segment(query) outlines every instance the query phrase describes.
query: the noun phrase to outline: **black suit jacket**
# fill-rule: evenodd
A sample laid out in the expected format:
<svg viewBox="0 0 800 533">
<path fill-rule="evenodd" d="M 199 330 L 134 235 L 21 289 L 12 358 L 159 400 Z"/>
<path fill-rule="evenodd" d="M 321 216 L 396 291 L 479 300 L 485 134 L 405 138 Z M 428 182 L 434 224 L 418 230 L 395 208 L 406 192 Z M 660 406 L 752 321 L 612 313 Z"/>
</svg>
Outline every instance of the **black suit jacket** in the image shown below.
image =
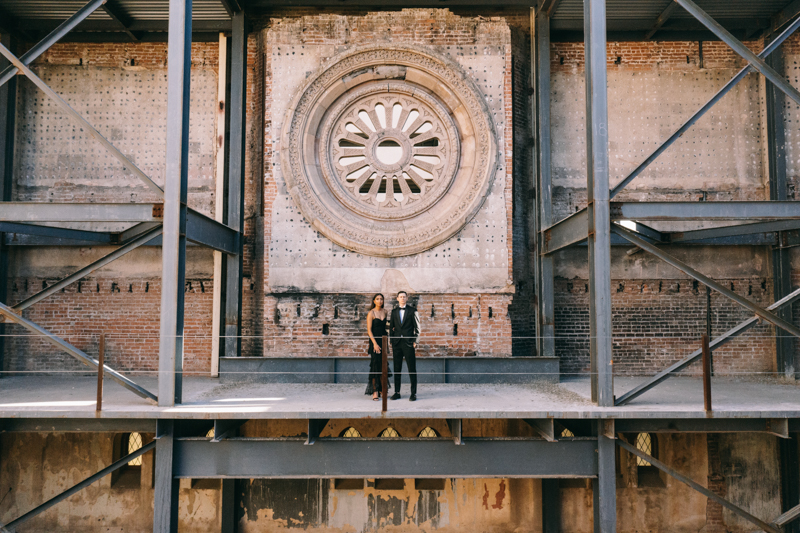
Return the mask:
<svg viewBox="0 0 800 533">
<path fill-rule="evenodd" d="M 404 320 L 400 322 L 400 308 L 396 307 L 392 310 L 389 327 L 389 334 L 391 338 L 391 342 L 394 344 L 401 342 L 400 337 L 406 338 L 415 344 L 418 339 L 421 324 L 419 315 L 416 309 L 412 306 L 406 304 L 404 316 Z"/>
</svg>

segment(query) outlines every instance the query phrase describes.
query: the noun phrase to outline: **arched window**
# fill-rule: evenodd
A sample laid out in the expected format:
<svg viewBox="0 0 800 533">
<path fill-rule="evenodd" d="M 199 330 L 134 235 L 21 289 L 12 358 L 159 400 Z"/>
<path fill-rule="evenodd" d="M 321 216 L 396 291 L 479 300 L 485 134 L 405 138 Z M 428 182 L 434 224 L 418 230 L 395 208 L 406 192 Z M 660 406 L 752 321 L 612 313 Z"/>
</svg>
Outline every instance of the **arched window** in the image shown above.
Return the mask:
<svg viewBox="0 0 800 533">
<path fill-rule="evenodd" d="M 654 457 L 652 437 L 649 433 L 639 433 L 636 438 L 635 447 L 642 452 L 646 454 Z M 642 458 L 637 456 L 637 466 L 642 467 L 652 466 L 651 463 Z"/>
<path fill-rule="evenodd" d="M 564 428 L 560 435 L 563 438 L 570 438 L 575 437 L 574 433 L 568 429 Z"/>
<path fill-rule="evenodd" d="M 418 437 L 421 438 L 435 438 L 440 436 L 437 431 L 429 426 L 427 426 L 419 433 Z"/>
<path fill-rule="evenodd" d="M 357 438 L 361 437 L 361 434 L 353 427 L 348 427 L 340 433 L 340 437 L 349 438 Z"/>
<path fill-rule="evenodd" d="M 206 435 L 206 438 L 213 438 L 215 434 L 214 432 L 214 428 L 213 427 L 209 429 Z"/>
<path fill-rule="evenodd" d="M 399 438 L 400 436 L 398 432 L 393 428 L 392 427 L 388 427 L 382 431 L 379 436 L 379 437 L 384 438 Z"/>
<path fill-rule="evenodd" d="M 134 452 L 139 449 L 143 446 L 141 434 L 137 432 L 133 432 L 128 435 L 127 444 L 127 451 L 126 455 Z M 126 464 L 129 466 L 142 466 L 142 456 L 138 457 L 133 459 Z"/>
</svg>

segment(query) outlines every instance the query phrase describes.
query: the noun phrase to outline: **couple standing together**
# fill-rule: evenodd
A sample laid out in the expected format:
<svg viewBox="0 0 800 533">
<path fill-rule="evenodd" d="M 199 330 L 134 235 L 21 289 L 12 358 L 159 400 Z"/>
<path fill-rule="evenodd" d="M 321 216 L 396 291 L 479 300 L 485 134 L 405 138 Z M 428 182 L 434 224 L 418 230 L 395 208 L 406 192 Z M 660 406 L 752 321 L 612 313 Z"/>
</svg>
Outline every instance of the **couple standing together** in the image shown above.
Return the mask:
<svg viewBox="0 0 800 533">
<path fill-rule="evenodd" d="M 407 305 L 408 297 L 406 291 L 400 291 L 397 295 L 398 306 L 393 309 L 390 315 L 384 307 L 384 297 L 381 293 L 374 296 L 367 318 L 367 327 L 369 338 L 370 372 L 366 394 L 372 394 L 373 400 L 379 400 L 381 392 L 382 351 L 382 336 L 388 335 L 392 346 L 395 392 L 391 397 L 392 401 L 400 399 L 402 360 L 406 360 L 411 386 L 410 401 L 416 401 L 417 381 L 415 351 L 420 331 L 420 317 L 415 307 Z"/>
</svg>

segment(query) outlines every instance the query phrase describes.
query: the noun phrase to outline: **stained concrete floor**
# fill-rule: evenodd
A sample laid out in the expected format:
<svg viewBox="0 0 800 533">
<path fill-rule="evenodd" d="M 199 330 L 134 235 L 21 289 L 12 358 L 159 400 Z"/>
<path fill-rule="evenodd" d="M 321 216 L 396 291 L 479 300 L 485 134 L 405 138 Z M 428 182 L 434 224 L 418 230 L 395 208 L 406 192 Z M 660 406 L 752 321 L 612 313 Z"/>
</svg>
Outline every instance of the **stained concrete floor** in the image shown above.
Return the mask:
<svg viewBox="0 0 800 533">
<path fill-rule="evenodd" d="M 408 386 L 404 383 L 402 400 L 388 402 L 388 413 L 381 415 L 381 403 L 370 401 L 362 385 L 318 384 L 220 384 L 216 378 L 188 377 L 184 380 L 184 403 L 175 407 L 160 407 L 133 394 L 110 380 L 106 380 L 102 413 L 95 413 L 96 378 L 77 376 L 14 376 L 0 379 L 0 418 L 196 418 L 359 418 L 384 416 L 388 418 L 583 418 L 610 416 L 621 418 L 705 418 L 701 379 L 686 377 L 671 378 L 623 407 L 598 408 L 590 400 L 590 384 L 587 378 L 572 379 L 558 384 L 540 383 L 525 385 L 481 385 L 425 384 L 419 386 L 417 402 L 408 402 Z M 719 377 L 712 380 L 714 417 L 800 418 L 800 385 L 766 380 L 744 380 Z M 617 377 L 615 381 L 616 394 L 620 395 L 641 382 L 643 378 Z M 138 383 L 154 393 L 158 390 L 156 377 L 130 376 Z"/>
</svg>

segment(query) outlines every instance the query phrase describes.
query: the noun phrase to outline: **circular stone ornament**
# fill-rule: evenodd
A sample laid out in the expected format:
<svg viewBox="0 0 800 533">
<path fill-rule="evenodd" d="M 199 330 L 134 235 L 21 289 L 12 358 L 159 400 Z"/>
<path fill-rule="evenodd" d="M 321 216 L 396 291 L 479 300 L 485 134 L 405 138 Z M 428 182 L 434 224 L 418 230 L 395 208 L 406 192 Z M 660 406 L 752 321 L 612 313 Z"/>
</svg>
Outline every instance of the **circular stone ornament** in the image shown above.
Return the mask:
<svg viewBox="0 0 800 533">
<path fill-rule="evenodd" d="M 411 255 L 432 248 L 456 234 L 478 212 L 493 182 L 499 160 L 495 130 L 482 94 L 455 63 L 426 49 L 394 45 L 387 47 L 362 46 L 331 59 L 325 68 L 309 78 L 292 102 L 284 122 L 281 140 L 282 170 L 289 192 L 305 217 L 318 232 L 344 248 L 370 256 L 395 257 Z"/>
</svg>

